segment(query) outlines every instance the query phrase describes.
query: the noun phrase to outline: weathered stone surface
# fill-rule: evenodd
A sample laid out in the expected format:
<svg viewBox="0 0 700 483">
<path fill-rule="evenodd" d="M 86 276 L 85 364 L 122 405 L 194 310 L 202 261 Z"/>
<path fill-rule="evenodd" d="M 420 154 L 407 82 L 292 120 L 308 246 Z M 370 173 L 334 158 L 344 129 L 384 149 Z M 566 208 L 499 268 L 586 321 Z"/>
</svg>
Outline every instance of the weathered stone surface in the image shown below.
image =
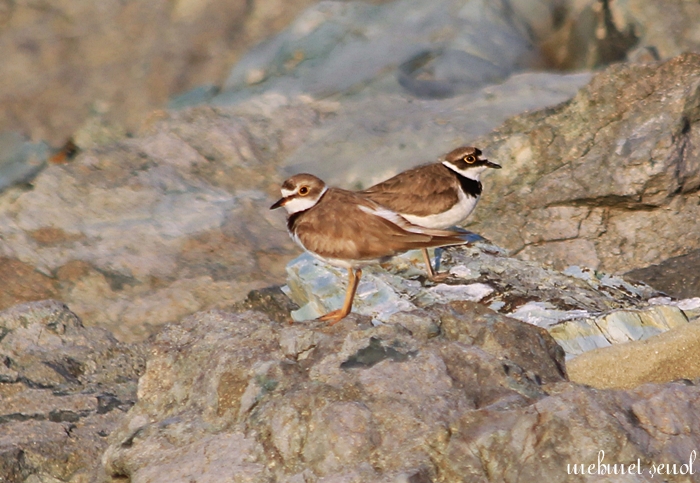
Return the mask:
<svg viewBox="0 0 700 483">
<path fill-rule="evenodd" d="M 40 170 L 44 168 L 48 154 L 48 147 L 44 142 L 32 143 L 16 132 L 0 132 L 0 191 L 1 191 L 14 184 L 30 181 Z"/>
<path fill-rule="evenodd" d="M 558 269 L 574 263 L 613 272 L 621 272 L 646 266 L 697 249 L 700 235 L 696 221 L 699 215 L 700 154 L 700 55 L 686 54 L 664 63 L 614 66 L 599 74 L 570 101 L 556 108 L 515 117 L 476 144 L 486 146 L 486 154 L 503 165 L 504 169 L 490 175 L 486 183 L 485 194 L 468 226 L 524 259 L 537 259 L 553 263 Z"/>
<path fill-rule="evenodd" d="M 336 112 L 310 134 L 305 143 L 284 160 L 284 173 L 313 172 L 331 184 L 353 189 L 368 186 L 416 165 L 435 161 L 438 157 L 456 146 L 474 143 L 477 138 L 486 134 L 513 115 L 558 104 L 570 98 L 589 81 L 591 74 L 585 72 L 566 75 L 551 73 L 525 73 L 513 75 L 501 84 L 488 86 L 448 99 L 416 99 L 403 94 L 369 89 L 339 101 Z M 479 144 L 491 156 L 488 144 Z"/>
<path fill-rule="evenodd" d="M 167 474 L 175 481 L 184 481 L 181 460 L 198 457 L 204 444 L 216 455 L 228 454 L 207 469 L 207 478 L 223 477 L 223 481 L 266 481 L 266 477 L 282 481 L 309 468 L 317 477 L 367 471 L 384 481 L 382 473 L 417 470 L 429 463 L 429 442 L 446 430 L 448 422 L 461 410 L 489 405 L 503 400 L 514 406 L 543 396 L 542 382 L 562 381 L 563 355 L 554 351 L 556 344 L 541 330 L 538 338 L 522 340 L 522 351 L 531 350 L 522 367 L 504 356 L 514 349 L 479 335 L 482 320 L 469 320 L 470 307 L 444 307 L 451 324 L 469 328 L 469 337 L 454 327 L 447 337 L 414 336 L 400 324 L 372 328 L 366 320 L 355 316 L 332 329 L 302 325 L 273 324 L 259 313 L 245 312 L 237 315 L 215 312 L 195 315 L 181 324 L 168 326 L 156 337 L 146 373 L 139 383 L 139 400 L 103 459 L 108 476 L 125 475 L 135 482 L 157 481 L 157 474 Z M 502 318 L 494 321 L 500 336 L 515 339 L 519 330 L 539 331 L 521 322 Z M 166 453 L 159 449 L 167 437 L 177 449 Z M 474 346 L 456 339 L 467 337 L 479 339 Z M 248 475 L 246 479 L 225 477 L 225 472 Z M 374 468 L 361 468 L 371 457 Z M 440 314 L 426 314 L 439 322 Z M 418 380 L 422 391 L 413 390 Z M 168 423 L 159 423 L 164 414 Z"/>
<path fill-rule="evenodd" d="M 50 166 L 35 179 L 31 190 L 16 188 L 0 194 L 0 275 L 0 309 L 23 301 L 54 297 L 67 303 L 88 325 L 99 324 L 110 329 L 121 341 L 146 338 L 161 323 L 172 322 L 201 309 L 229 306 L 244 299 L 248 291 L 279 282 L 285 260 L 294 249 L 281 220 L 268 211 L 271 197 L 277 194 L 276 171 L 280 158 L 301 143 L 309 129 L 319 121 L 320 112 L 313 102 L 270 96 L 264 100 L 230 109 L 201 108 L 154 118 L 139 137 L 84 151 L 70 164 Z"/>
<path fill-rule="evenodd" d="M 690 298 L 700 295 L 700 248 L 678 257 L 674 257 L 657 264 L 631 271 L 625 274 L 625 278 L 635 281 L 642 281 L 673 297 L 680 298 Z"/>
<path fill-rule="evenodd" d="M 27 481 L 33 477 L 43 481 L 88 481 L 106 445 L 107 437 L 136 400 L 136 383 L 145 366 L 144 351 L 139 347 L 120 344 L 103 328 L 84 328 L 79 319 L 61 303 L 50 300 L 19 305 L 0 313 L 0 481 L 13 483 Z"/>
<path fill-rule="evenodd" d="M 40 8 L 28 2 L 4 2 L 0 10 L 0 24 L 3 30 L 0 39 L 2 92 L 0 96 L 0 131 L 20 130 L 34 140 L 44 139 L 57 146 L 64 142 L 93 111 L 99 111 L 111 122 L 123 124 L 133 131 L 150 111 L 164 106 L 169 97 L 202 83 L 218 82 L 231 65 L 247 48 L 282 28 L 302 9 L 311 4 L 310 0 L 281 1 L 275 0 L 246 1 L 186 0 L 173 2 L 141 0 L 127 3 L 108 0 L 99 3 L 79 1 L 51 2 L 51 8 Z"/>
<path fill-rule="evenodd" d="M 648 384 L 630 391 L 603 391 L 566 382 L 562 355 L 545 331 L 469 303 L 454 303 L 397 315 L 396 322 L 372 328 L 367 317 L 354 314 L 332 327 L 316 324 L 276 324 L 257 311 L 232 314 L 217 311 L 197 314 L 178 324 L 169 325 L 155 338 L 147 369 L 139 384 L 139 400 L 128 414 L 103 457 L 101 481 L 116 482 L 127 478 L 134 483 L 200 481 L 262 482 L 399 481 L 590 481 L 569 473 L 573 464 L 595 464 L 602 449 L 606 463 L 628 465 L 640 461 L 645 482 L 652 463 L 686 463 L 700 440 L 700 415 L 693 402 L 700 394 L 695 384 Z M 688 477 L 673 477 L 669 481 L 694 481 Z M 435 324 L 437 332 L 417 329 Z"/>
</svg>

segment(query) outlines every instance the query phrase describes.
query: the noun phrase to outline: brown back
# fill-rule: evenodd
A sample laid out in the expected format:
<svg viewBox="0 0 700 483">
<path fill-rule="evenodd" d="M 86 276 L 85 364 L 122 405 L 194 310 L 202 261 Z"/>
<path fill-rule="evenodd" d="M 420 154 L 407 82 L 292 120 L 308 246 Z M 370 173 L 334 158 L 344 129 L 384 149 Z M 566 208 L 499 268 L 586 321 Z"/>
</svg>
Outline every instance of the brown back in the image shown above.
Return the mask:
<svg viewBox="0 0 700 483">
<path fill-rule="evenodd" d="M 458 182 L 451 170 L 440 163 L 431 163 L 408 170 L 360 192 L 364 196 L 399 213 L 418 216 L 425 216 L 446 211 L 459 201 L 458 194 L 455 188 L 458 188 Z"/>
<path fill-rule="evenodd" d="M 456 233 L 443 230 L 433 230 L 414 226 L 395 214 L 393 220 L 389 220 L 375 214 L 370 214 L 363 210 L 386 210 L 375 202 L 355 193 L 335 188 L 330 188 L 316 205 L 290 221 L 290 230 L 295 234 L 306 249 L 325 258 L 335 258 L 349 260 L 372 260 L 392 256 L 408 250 L 422 248 L 463 244 L 464 240 Z"/>
</svg>

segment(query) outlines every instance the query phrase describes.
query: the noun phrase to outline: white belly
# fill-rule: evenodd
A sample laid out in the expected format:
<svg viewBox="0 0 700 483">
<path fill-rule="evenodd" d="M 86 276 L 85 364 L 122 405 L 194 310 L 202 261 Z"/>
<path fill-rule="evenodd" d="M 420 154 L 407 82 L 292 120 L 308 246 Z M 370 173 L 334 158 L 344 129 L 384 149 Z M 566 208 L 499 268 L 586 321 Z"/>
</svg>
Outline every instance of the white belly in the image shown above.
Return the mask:
<svg viewBox="0 0 700 483">
<path fill-rule="evenodd" d="M 460 189 L 459 196 L 459 202 L 449 210 L 443 213 L 425 216 L 420 216 L 401 214 L 405 219 L 416 225 L 428 228 L 443 229 L 457 225 L 467 218 L 474 209 L 480 197 L 476 197 L 466 196 Z"/>
</svg>

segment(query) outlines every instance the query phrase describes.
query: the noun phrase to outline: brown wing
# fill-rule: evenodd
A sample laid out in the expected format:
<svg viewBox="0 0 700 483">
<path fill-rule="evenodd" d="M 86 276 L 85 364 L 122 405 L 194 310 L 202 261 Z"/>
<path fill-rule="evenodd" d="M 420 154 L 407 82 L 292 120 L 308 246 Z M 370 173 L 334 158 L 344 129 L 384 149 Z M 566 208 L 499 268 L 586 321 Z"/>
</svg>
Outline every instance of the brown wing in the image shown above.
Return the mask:
<svg viewBox="0 0 700 483">
<path fill-rule="evenodd" d="M 368 210 L 385 210 L 375 203 L 354 193 L 340 189 L 330 188 L 319 203 L 296 220 L 293 227 L 294 232 L 304 247 L 324 258 L 334 258 L 350 260 L 370 260 L 384 258 L 409 250 L 418 248 L 453 245 L 464 243 L 463 239 L 452 232 L 440 230 L 429 230 L 412 225 L 400 217 L 394 222 L 377 215 L 369 213 L 359 207 L 363 206 Z M 413 232 L 403 228 L 399 225 L 422 232 Z"/>
<path fill-rule="evenodd" d="M 402 172 L 391 178 L 375 185 L 359 193 L 399 213 L 420 216 L 426 216 L 446 211 L 459 201 L 458 194 L 455 188 L 455 178 L 448 168 L 440 163 L 431 163 Z"/>
</svg>

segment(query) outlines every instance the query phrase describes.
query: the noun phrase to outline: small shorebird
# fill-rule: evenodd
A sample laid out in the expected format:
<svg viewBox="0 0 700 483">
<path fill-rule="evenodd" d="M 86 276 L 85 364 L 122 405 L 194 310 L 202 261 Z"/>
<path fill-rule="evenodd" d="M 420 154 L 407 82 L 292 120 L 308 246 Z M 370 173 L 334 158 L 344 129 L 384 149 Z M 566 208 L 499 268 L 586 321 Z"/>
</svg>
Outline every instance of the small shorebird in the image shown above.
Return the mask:
<svg viewBox="0 0 700 483">
<path fill-rule="evenodd" d="M 354 297 L 361 275 L 361 268 L 368 264 L 381 262 L 397 254 L 414 249 L 462 244 L 464 240 L 458 233 L 417 226 L 407 221 L 396 213 L 354 192 L 327 186 L 321 179 L 309 174 L 298 174 L 286 180 L 281 187 L 282 198 L 272 205 L 270 209 L 284 207 L 288 213 L 287 228 L 293 240 L 305 250 L 324 262 L 347 269 L 349 278 L 345 301 L 342 308 L 321 316 L 319 320 L 329 321 L 331 326 L 350 313 Z"/>
<path fill-rule="evenodd" d="M 467 218 L 474 209 L 482 192 L 482 186 L 479 177 L 488 168 L 501 169 L 500 165 L 480 158 L 482 153 L 478 148 L 466 146 L 457 148 L 444 155 L 439 162 L 422 165 L 400 173 L 389 179 L 360 192 L 360 194 L 396 212 L 411 223 L 428 228 L 444 229 L 458 224 Z M 448 274 L 436 274 L 431 264 L 427 249 L 423 248 L 423 254 L 427 268 L 429 279 L 435 281 L 444 279 Z"/>
</svg>

